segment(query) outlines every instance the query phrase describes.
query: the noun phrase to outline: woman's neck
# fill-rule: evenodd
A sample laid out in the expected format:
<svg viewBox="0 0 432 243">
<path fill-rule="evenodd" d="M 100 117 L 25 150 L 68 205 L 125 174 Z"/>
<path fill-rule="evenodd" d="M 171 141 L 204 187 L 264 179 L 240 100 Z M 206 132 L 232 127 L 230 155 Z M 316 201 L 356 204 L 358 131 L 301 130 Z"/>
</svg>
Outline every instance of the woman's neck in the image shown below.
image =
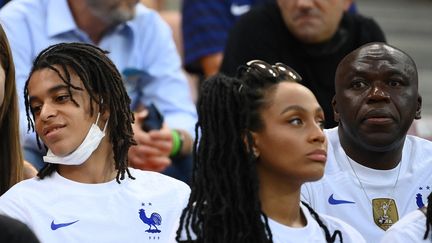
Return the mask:
<svg viewBox="0 0 432 243">
<path fill-rule="evenodd" d="M 280 180 L 272 176 L 265 176 L 260 173 L 260 190 L 259 195 L 263 212 L 271 219 L 290 227 L 300 228 L 306 226 L 306 219 L 300 208 L 300 190 L 301 184 L 292 183 L 285 180 Z"/>
</svg>

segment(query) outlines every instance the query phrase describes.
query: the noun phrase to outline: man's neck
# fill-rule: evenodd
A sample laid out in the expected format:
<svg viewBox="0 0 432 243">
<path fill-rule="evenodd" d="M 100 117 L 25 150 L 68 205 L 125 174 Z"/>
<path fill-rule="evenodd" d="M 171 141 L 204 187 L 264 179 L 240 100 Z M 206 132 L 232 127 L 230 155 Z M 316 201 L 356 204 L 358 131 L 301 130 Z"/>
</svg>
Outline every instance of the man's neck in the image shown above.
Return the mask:
<svg viewBox="0 0 432 243">
<path fill-rule="evenodd" d="M 110 26 L 101 19 L 94 15 L 89 8 L 84 0 L 68 0 L 68 4 L 71 11 L 76 24 L 80 29 L 87 33 L 89 37 L 93 42 L 93 43 L 97 45 L 99 43 L 103 36 Z"/>
<path fill-rule="evenodd" d="M 382 151 L 372 149 L 368 149 L 367 147 L 363 146 L 358 142 L 353 140 L 347 135 L 339 131 L 338 137 L 339 135 L 341 145 L 344 151 L 351 159 L 364 166 L 370 168 L 378 170 L 388 170 L 396 167 L 402 159 L 403 140 L 400 145 L 388 150 Z"/>
</svg>

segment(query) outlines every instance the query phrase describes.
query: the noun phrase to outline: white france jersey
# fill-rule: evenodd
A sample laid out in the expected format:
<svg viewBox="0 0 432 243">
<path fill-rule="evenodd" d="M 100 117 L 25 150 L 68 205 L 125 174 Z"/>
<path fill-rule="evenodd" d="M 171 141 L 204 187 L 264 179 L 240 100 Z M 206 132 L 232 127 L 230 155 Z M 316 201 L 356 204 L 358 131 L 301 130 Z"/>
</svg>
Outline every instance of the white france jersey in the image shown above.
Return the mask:
<svg viewBox="0 0 432 243">
<path fill-rule="evenodd" d="M 365 167 L 353 161 L 349 165 L 348 158 L 340 144 L 337 128 L 325 130 L 328 141 L 328 153 L 327 162 L 323 178 L 315 182 L 305 183 L 302 187 L 302 199 L 307 202 L 318 212 L 342 219 L 360 232 L 367 242 L 380 242 L 387 228 L 405 215 L 427 203 L 427 197 L 432 190 L 432 142 L 413 136 L 406 137 L 402 154 L 402 159 L 398 166 L 390 170 L 376 170 Z"/>
<path fill-rule="evenodd" d="M 115 179 L 107 183 L 93 184 L 85 184 L 69 180 L 61 176 L 56 172 L 42 180 L 35 178 L 23 181 L 15 185 L 0 198 L 0 213 L 18 219 L 29 226 L 43 243 L 66 243 L 87 242 L 91 243 L 100 242 L 107 243 L 130 242 L 149 242 L 156 243 L 175 242 L 175 236 L 182 210 L 186 206 L 190 193 L 190 189 L 185 183 L 164 175 L 155 172 L 143 171 L 130 168 L 131 174 L 137 179 L 133 180 L 127 177 L 118 184 Z"/>
<path fill-rule="evenodd" d="M 382 239 L 380 243 L 421 243 L 432 242 L 432 230 L 430 230 L 427 239 L 423 239 L 424 235 L 426 231 L 426 216 L 421 210 L 415 210 L 408 214 L 401 219 L 395 224 L 387 230 Z"/>
<path fill-rule="evenodd" d="M 326 240 L 324 231 L 313 217 L 305 206 L 301 204 L 301 209 L 305 216 L 308 224 L 305 227 L 299 228 L 288 227 L 268 218 L 269 226 L 272 232 L 273 240 L 274 243 L 323 243 L 327 242 Z M 341 231 L 344 243 L 364 243 L 365 241 L 358 231 L 346 223 L 339 219 L 330 216 L 319 214 L 320 219 L 328 229 L 331 236 L 337 230 Z M 340 242 L 340 237 L 336 235 L 335 242 Z"/>
</svg>

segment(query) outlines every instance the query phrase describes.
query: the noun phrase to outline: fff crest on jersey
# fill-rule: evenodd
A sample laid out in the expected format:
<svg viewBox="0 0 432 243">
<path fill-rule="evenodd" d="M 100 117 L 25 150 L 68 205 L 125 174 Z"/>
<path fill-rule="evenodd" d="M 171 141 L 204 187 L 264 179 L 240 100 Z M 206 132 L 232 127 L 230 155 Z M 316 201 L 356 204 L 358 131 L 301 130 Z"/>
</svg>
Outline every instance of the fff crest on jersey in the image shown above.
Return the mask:
<svg viewBox="0 0 432 243">
<path fill-rule="evenodd" d="M 374 221 L 376 225 L 385 231 L 391 226 L 398 221 L 399 218 L 398 213 L 397 207 L 394 199 L 386 198 L 376 198 L 372 200 L 372 204 Z"/>
</svg>

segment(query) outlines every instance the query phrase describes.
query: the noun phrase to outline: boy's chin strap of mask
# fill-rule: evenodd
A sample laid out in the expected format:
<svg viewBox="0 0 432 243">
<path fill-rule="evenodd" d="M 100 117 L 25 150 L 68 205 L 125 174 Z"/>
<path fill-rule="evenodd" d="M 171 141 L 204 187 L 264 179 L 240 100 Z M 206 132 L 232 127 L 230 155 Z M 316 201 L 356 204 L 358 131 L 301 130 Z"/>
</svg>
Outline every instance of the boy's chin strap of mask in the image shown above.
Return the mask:
<svg viewBox="0 0 432 243">
<path fill-rule="evenodd" d="M 68 165 L 79 165 L 84 163 L 98 147 L 105 135 L 106 127 L 107 129 L 108 119 L 105 123 L 104 127 L 102 132 L 97 124 L 100 116 L 99 112 L 97 116 L 96 122 L 92 124 L 85 138 L 78 148 L 71 153 L 65 156 L 57 156 L 49 149 L 46 156 L 43 157 L 43 160 L 48 163 Z"/>
</svg>

